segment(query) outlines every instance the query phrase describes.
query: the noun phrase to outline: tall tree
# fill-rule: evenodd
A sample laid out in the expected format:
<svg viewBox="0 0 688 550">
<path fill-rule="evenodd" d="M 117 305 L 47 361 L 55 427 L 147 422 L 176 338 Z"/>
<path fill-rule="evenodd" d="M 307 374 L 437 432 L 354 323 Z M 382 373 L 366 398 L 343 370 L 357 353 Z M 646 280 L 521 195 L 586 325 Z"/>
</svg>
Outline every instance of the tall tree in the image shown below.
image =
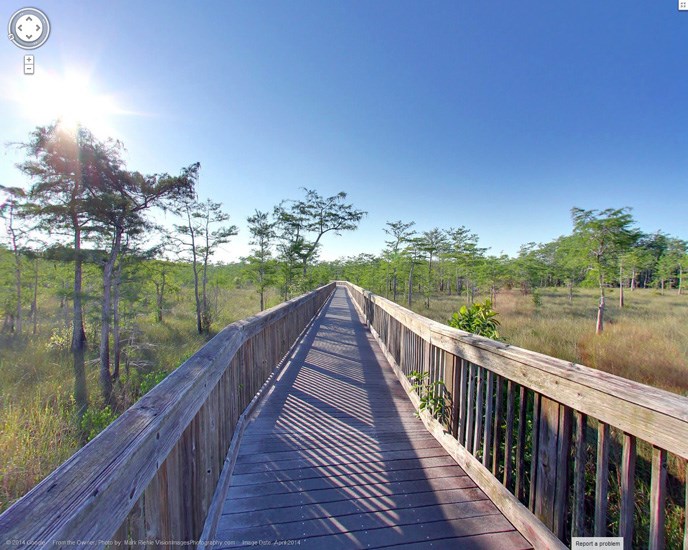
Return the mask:
<svg viewBox="0 0 688 550">
<path fill-rule="evenodd" d="M 182 216 L 186 222 L 182 225 L 175 225 L 177 235 L 177 242 L 181 244 L 185 252 L 189 254 L 191 258 L 194 280 L 194 293 L 196 305 L 196 312 L 197 330 L 199 334 L 209 334 L 212 322 L 212 314 L 207 292 L 208 268 L 210 259 L 221 245 L 228 243 L 230 239 L 238 233 L 237 225 L 224 225 L 214 228 L 217 224 L 223 224 L 229 220 L 230 215 L 222 211 L 222 204 L 208 199 L 202 202 L 184 199 L 177 204 L 176 213 Z"/>
<path fill-rule="evenodd" d="M 288 248 L 285 252 L 287 257 L 296 258 L 301 263 L 302 277 L 306 278 L 308 266 L 314 258 L 323 237 L 330 232 L 340 236 L 343 231 L 353 231 L 366 213 L 345 202 L 347 195 L 344 191 L 329 197 L 323 197 L 314 190 L 304 189 L 306 195 L 304 199 L 282 201 L 274 210 L 275 220 L 283 241 L 287 244 Z"/>
<path fill-rule="evenodd" d="M 265 291 L 269 283 L 269 277 L 271 273 L 270 265 L 270 261 L 272 254 L 270 248 L 272 243 L 276 236 L 275 229 L 275 223 L 269 219 L 269 212 L 263 212 L 256 210 L 255 213 L 247 218 L 248 226 L 251 237 L 250 244 L 256 247 L 252 250 L 252 254 L 248 259 L 249 263 L 253 268 L 255 279 L 260 297 L 260 309 L 262 312 L 265 308 Z"/>
<path fill-rule="evenodd" d="M 74 273 L 73 291 L 72 334 L 71 347 L 75 380 L 74 395 L 78 415 L 85 413 L 88 403 L 85 369 L 85 355 L 87 344 L 84 328 L 82 290 L 83 263 L 82 242 L 84 235 L 88 233 L 91 214 L 88 203 L 90 197 L 83 180 L 100 172 L 102 168 L 98 164 L 102 159 L 100 147 L 113 147 L 113 142 L 99 143 L 87 129 L 81 127 L 72 132 L 57 123 L 49 126 L 39 127 L 32 132 L 28 141 L 18 146 L 26 152 L 27 159 L 18 165 L 19 170 L 31 178 L 32 184 L 28 195 L 30 202 L 29 212 L 40 220 L 40 227 L 50 234 L 70 235 L 73 245 Z"/>
<path fill-rule="evenodd" d="M 404 245 L 415 235 L 415 231 L 411 228 L 415 225 L 415 222 L 404 222 L 398 220 L 393 222 L 385 222 L 388 227 L 384 228 L 385 233 L 391 236 L 390 240 L 386 241 L 387 247 L 386 253 L 391 267 L 392 287 L 393 299 L 396 303 L 398 292 L 398 274 L 400 266 L 406 255 Z"/>
<path fill-rule="evenodd" d="M 574 232 L 580 236 L 584 247 L 584 251 L 592 262 L 592 267 L 597 271 L 600 296 L 596 325 L 596 334 L 603 332 L 605 304 L 605 285 L 611 273 L 620 254 L 628 250 L 639 237 L 639 233 L 632 227 L 634 221 L 630 213 L 630 208 L 595 210 L 586 210 L 579 208 L 573 208 L 571 212 L 574 225 Z"/>
<path fill-rule="evenodd" d="M 115 379 L 119 371 L 119 296 L 121 268 L 120 256 L 125 248 L 125 240 L 133 240 L 150 226 L 145 213 L 155 206 L 165 206 L 183 198 L 192 198 L 199 168 L 199 163 L 182 169 L 180 176 L 172 177 L 166 174 L 145 176 L 137 172 L 126 172 L 116 150 L 102 151 L 109 156 L 98 164 L 106 168 L 99 173 L 92 174 L 85 182 L 90 194 L 89 204 L 94 222 L 98 229 L 102 241 L 107 242 L 107 252 L 103 267 L 103 289 L 101 315 L 100 368 L 100 384 L 105 403 L 111 403 L 113 376 L 110 366 L 110 334 L 112 330 L 115 341 Z"/>
<path fill-rule="evenodd" d="M 422 232 L 419 242 L 419 249 L 426 254 L 428 264 L 427 275 L 424 287 L 425 289 L 425 302 L 426 308 L 430 308 L 430 296 L 434 288 L 433 260 L 438 257 L 440 253 L 444 251 L 447 245 L 447 241 L 445 235 L 440 229 L 436 227 L 431 230 Z"/>
<path fill-rule="evenodd" d="M 0 204 L 0 218 L 4 219 L 7 238 L 14 260 L 15 295 L 16 299 L 13 330 L 16 335 L 22 335 L 22 330 L 22 248 L 23 240 L 27 235 L 28 229 L 21 224 L 22 213 L 25 208 L 24 202 L 26 195 L 22 188 L 11 188 L 0 185 L 0 192 L 5 193 L 5 199 Z"/>
</svg>

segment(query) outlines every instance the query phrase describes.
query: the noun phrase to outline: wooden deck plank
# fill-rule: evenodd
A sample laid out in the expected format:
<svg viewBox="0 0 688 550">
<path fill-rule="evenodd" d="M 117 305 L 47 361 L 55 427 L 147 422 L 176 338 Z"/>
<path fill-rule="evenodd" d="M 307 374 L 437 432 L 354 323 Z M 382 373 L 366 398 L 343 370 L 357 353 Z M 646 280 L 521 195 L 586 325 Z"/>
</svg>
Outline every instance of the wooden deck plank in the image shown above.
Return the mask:
<svg viewBox="0 0 688 550">
<path fill-rule="evenodd" d="M 299 540 L 300 547 L 323 548 L 383 547 L 397 545 L 449 545 L 465 548 L 531 548 L 527 542 L 414 416 L 414 408 L 371 335 L 366 331 L 344 289 L 338 289 L 333 299 L 290 358 L 290 362 L 244 432 L 215 539 L 225 542 L 216 548 Z"/>
</svg>

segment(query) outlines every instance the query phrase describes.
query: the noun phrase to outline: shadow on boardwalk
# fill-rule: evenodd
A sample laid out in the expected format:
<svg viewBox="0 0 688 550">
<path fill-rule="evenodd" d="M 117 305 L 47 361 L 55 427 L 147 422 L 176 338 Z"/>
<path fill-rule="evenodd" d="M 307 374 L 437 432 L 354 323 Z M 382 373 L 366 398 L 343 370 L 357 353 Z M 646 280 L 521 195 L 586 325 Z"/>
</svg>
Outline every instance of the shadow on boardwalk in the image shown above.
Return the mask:
<svg viewBox="0 0 688 550">
<path fill-rule="evenodd" d="M 290 359 L 289 364 L 245 431 L 216 536 L 218 548 L 254 545 L 290 545 L 306 548 L 377 548 L 401 545 L 405 548 L 530 548 L 530 546 L 413 415 L 413 408 L 379 348 L 361 321 L 345 290 L 339 287 Z"/>
</svg>

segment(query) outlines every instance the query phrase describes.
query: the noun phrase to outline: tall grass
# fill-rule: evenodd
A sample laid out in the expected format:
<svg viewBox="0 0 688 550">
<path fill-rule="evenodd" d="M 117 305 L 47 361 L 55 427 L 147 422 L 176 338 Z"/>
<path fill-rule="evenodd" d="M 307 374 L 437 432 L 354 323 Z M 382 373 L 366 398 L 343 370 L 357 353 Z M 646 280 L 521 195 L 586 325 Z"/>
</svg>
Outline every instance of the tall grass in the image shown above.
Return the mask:
<svg viewBox="0 0 688 550">
<path fill-rule="evenodd" d="M 73 374 L 69 346 L 70 328 L 65 323 L 65 316 L 58 313 L 58 302 L 47 300 L 43 305 L 40 334 L 19 339 L 0 335 L 0 512 L 27 492 L 77 450 L 85 439 L 91 438 L 116 415 L 103 410 L 98 384 L 97 338 L 99 327 L 94 324 L 88 326 L 89 350 L 87 356 L 87 381 L 90 404 L 89 413 L 83 426 L 77 419 L 72 398 Z M 115 388 L 120 411 L 130 405 L 167 373 L 172 371 L 202 346 L 208 338 L 196 333 L 193 301 L 189 293 L 184 293 L 167 311 L 163 323 L 156 323 L 152 313 L 143 313 L 129 320 L 125 331 L 127 346 L 123 359 L 121 377 Z M 209 291 L 214 309 L 214 328 L 217 332 L 225 325 L 259 312 L 258 294 L 253 289 L 231 289 L 217 288 Z M 279 296 L 274 292 L 267 297 L 268 307 L 279 303 Z M 87 318 L 98 319 L 91 311 Z"/>
<path fill-rule="evenodd" d="M 499 332 L 508 343 L 565 360 L 578 363 L 646 384 L 684 395 L 688 394 L 688 295 L 662 294 L 652 290 L 627 291 L 624 309 L 618 306 L 618 291 L 608 292 L 605 329 L 601 335 L 595 335 L 595 321 L 598 299 L 597 291 L 590 289 L 578 289 L 570 303 L 565 289 L 540 289 L 538 294 L 540 305 L 536 305 L 532 295 L 523 295 L 517 291 L 504 291 L 498 295 L 495 306 L 501 326 Z M 413 310 L 444 324 L 465 302 L 465 298 L 454 296 L 436 296 L 431 301 L 431 308 L 425 308 L 420 298 L 414 301 Z"/>
<path fill-rule="evenodd" d="M 499 294 L 495 305 L 501 325 L 498 332 L 508 343 L 569 361 L 576 362 L 633 380 L 684 395 L 688 393 L 688 296 L 663 295 L 651 290 L 638 290 L 626 293 L 626 303 L 624 309 L 618 306 L 618 292 L 611 292 L 607 299 L 606 325 L 602 334 L 595 335 L 595 321 L 599 294 L 593 290 L 577 290 L 571 303 L 565 290 L 557 289 L 540 289 L 536 297 L 512 291 Z M 666 512 L 666 548 L 681 548 L 685 522 L 686 471 L 684 462 L 673 455 L 669 455 Z M 649 538 L 651 445 L 639 440 L 635 488 L 634 535 L 633 548 L 647 547 Z M 620 511 L 620 486 L 621 434 L 613 428 L 610 458 L 608 536 L 617 534 Z M 586 515 L 591 533 L 594 512 L 596 421 L 589 418 L 587 427 L 588 455 L 586 462 Z M 464 302 L 464 297 L 434 296 L 430 308 L 425 308 L 421 299 L 414 302 L 414 311 L 445 324 Z"/>
</svg>

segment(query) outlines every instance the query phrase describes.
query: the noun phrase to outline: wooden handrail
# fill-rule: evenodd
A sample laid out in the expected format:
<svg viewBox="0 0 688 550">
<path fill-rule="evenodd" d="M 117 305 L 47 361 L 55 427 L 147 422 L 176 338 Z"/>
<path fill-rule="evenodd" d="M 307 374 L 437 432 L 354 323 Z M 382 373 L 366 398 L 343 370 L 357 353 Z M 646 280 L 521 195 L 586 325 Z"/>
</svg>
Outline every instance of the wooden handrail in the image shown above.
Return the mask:
<svg viewBox="0 0 688 550">
<path fill-rule="evenodd" d="M 634 524 L 634 486 L 639 445 L 643 445 L 651 473 L 650 520 L 650 548 L 664 547 L 668 456 L 685 469 L 688 456 L 688 398 L 579 365 L 471 334 L 437 323 L 350 283 L 337 282 L 349 291 L 405 386 L 410 389 L 405 379 L 413 370 L 427 373 L 431 381 L 443 381 L 448 391 L 451 420 L 443 427 L 433 419 L 426 421 L 440 439 L 448 436 L 459 445 L 454 454 L 483 482 L 483 488 L 515 525 L 529 529 L 536 526 L 531 542 L 538 546 L 552 545 L 527 515 L 528 508 L 561 541 L 569 542 L 572 536 L 622 536 L 631 548 Z M 612 442 L 619 448 L 617 470 L 621 480 L 619 529 L 613 533 L 608 529 L 609 461 Z M 591 479 L 585 477 L 586 465 L 595 467 L 595 512 L 586 518 L 585 495 L 591 488 Z M 589 445 L 594 453 L 597 439 L 595 460 L 588 460 Z M 688 546 L 688 526 L 684 537 Z"/>
<path fill-rule="evenodd" d="M 335 289 L 332 283 L 249 318 L 229 325 L 100 434 L 0 516 L 0 533 L 7 544 L 41 547 L 86 543 L 104 547 L 108 541 L 134 541 L 133 545 L 154 547 L 179 545 L 180 541 L 196 541 L 202 532 L 206 516 L 238 417 Z"/>
</svg>

